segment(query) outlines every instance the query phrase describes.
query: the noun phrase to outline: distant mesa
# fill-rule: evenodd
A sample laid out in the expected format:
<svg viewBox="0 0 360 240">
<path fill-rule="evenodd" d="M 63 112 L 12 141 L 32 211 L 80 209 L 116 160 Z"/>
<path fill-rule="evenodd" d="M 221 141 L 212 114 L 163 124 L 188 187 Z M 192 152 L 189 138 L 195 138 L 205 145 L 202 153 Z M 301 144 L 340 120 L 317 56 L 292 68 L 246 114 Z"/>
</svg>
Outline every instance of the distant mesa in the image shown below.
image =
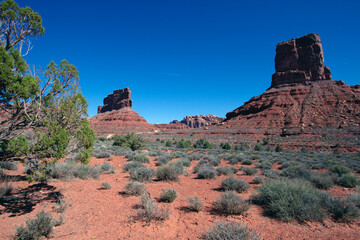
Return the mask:
<svg viewBox="0 0 360 240">
<path fill-rule="evenodd" d="M 275 87 L 282 84 L 296 83 L 300 83 L 308 81 L 327 80 L 331 80 L 331 73 L 328 67 L 324 66 L 324 60 L 322 44 L 318 34 L 311 33 L 305 36 L 280 43 L 276 46 L 275 67 L 276 73 L 272 77 L 271 87 Z"/>
<path fill-rule="evenodd" d="M 130 108 L 132 107 L 131 92 L 129 88 L 125 88 L 116 90 L 111 94 L 104 98 L 104 106 L 98 106 L 98 114 L 89 119 L 90 125 L 94 130 L 96 134 L 111 134 L 124 132 L 129 131 L 147 131 L 156 129 L 153 125 L 149 124 L 146 120 L 133 110 Z"/>
<path fill-rule="evenodd" d="M 221 126 L 225 128 L 236 127 L 239 129 L 252 129 L 263 130 L 269 132 L 279 132 L 289 131 L 289 129 L 298 129 L 297 133 L 301 133 L 305 129 L 359 129 L 360 119 L 360 90 L 358 86 L 353 86 L 347 85 L 342 81 L 337 81 L 331 80 L 330 70 L 324 64 L 324 59 L 322 47 L 319 35 L 313 33 L 305 36 L 278 44 L 276 49 L 275 66 L 276 73 L 272 77 L 271 88 L 259 96 L 252 98 L 242 106 L 226 114 L 226 124 Z"/>
</svg>

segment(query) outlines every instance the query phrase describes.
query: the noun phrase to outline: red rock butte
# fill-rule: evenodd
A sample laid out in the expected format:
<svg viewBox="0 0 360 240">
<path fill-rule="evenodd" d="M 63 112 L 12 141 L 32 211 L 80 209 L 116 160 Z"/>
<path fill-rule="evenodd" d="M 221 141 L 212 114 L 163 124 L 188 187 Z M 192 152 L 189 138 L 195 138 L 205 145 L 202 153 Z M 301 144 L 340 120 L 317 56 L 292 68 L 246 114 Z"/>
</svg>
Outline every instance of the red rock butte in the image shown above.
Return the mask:
<svg viewBox="0 0 360 240">
<path fill-rule="evenodd" d="M 132 107 L 131 92 L 129 88 L 125 88 L 116 90 L 111 94 L 104 98 L 104 106 L 98 106 L 98 114 L 89 119 L 90 125 L 92 127 L 96 134 L 109 134 L 120 133 L 130 131 L 151 131 L 156 129 L 154 126 L 146 122 L 147 121 L 131 108 Z"/>
<path fill-rule="evenodd" d="M 337 81 L 331 80 L 330 70 L 324 64 L 324 60 L 323 51 L 319 35 L 313 33 L 308 35 L 278 44 L 276 49 L 275 66 L 276 73 L 272 77 L 271 87 L 261 95 L 251 99 L 242 106 L 226 114 L 226 123 L 221 127 L 225 128 L 234 127 L 241 129 L 253 129 L 281 133 L 290 129 L 299 129 L 298 133 L 305 129 L 347 129 L 349 134 L 353 134 L 359 132 L 360 114 L 360 85 L 351 86 L 346 84 L 342 81 Z"/>
</svg>

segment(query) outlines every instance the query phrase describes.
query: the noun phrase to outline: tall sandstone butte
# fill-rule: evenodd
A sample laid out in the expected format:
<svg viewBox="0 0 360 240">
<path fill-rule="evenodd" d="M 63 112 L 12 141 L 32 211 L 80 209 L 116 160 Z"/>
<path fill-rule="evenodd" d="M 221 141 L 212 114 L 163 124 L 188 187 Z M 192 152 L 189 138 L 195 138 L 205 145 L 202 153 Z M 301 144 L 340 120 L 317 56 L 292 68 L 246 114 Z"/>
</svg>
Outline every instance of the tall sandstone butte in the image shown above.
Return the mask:
<svg viewBox="0 0 360 240">
<path fill-rule="evenodd" d="M 284 131 L 288 133 L 292 131 L 296 134 L 305 134 L 306 130 L 312 132 L 316 131 L 327 134 L 336 140 L 336 134 L 340 131 L 345 135 L 354 137 L 354 143 L 356 136 L 360 131 L 360 85 L 351 86 L 346 84 L 342 81 L 337 81 L 331 80 L 330 70 L 324 64 L 324 60 L 322 47 L 319 35 L 315 34 L 310 34 L 305 36 L 278 44 L 277 47 L 275 61 L 275 68 L 276 72 L 272 78 L 271 87 L 261 95 L 251 99 L 242 106 L 226 114 L 227 119 L 223 128 L 252 129 L 256 132 L 264 132 L 284 135 Z M 336 133 L 331 135 L 331 132 Z"/>
<path fill-rule="evenodd" d="M 104 106 L 98 106 L 98 114 L 89 119 L 90 125 L 94 130 L 96 134 L 111 134 L 124 132 L 131 131 L 142 131 L 155 130 L 156 128 L 152 125 L 146 122 L 147 121 L 131 108 L 132 107 L 131 92 L 129 88 L 125 88 L 116 90 L 111 94 L 104 98 Z"/>
</svg>

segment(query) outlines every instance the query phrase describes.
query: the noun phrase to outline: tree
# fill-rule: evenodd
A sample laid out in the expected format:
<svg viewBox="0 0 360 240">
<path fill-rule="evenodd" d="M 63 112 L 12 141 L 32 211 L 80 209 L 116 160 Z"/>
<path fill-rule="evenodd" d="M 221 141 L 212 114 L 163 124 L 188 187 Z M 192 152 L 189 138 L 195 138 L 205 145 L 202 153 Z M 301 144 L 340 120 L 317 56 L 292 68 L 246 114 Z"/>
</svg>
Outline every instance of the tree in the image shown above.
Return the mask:
<svg viewBox="0 0 360 240">
<path fill-rule="evenodd" d="M 32 158 L 51 158 L 58 159 L 63 157 L 70 151 L 78 151 L 78 157 L 82 162 L 86 163 L 90 157 L 94 142 L 95 136 L 86 119 L 87 115 L 87 103 L 80 91 L 78 70 L 65 59 L 58 65 L 51 61 L 44 72 L 39 75 L 31 74 L 21 53 L 24 42 L 30 42 L 30 38 L 44 34 L 41 17 L 29 7 L 21 8 L 12 0 L 6 0 L 0 4 L 0 110 L 3 117 L 0 121 L 0 142 L 2 146 L 7 145 L 7 154 L 26 155 Z M 27 143 L 23 135 L 25 131 L 35 133 L 31 142 Z"/>
</svg>

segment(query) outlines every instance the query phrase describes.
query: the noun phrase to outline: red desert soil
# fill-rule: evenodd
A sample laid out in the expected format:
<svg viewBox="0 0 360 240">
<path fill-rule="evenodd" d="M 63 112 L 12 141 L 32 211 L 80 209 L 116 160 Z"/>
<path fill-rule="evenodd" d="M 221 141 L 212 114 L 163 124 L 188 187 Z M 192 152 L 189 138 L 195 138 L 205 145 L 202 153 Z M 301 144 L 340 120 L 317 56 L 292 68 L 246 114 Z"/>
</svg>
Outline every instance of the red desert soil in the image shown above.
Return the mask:
<svg viewBox="0 0 360 240">
<path fill-rule="evenodd" d="M 213 204 L 221 193 L 219 189 L 221 181 L 226 176 L 221 176 L 211 180 L 196 179 L 196 175 L 191 170 L 197 161 L 192 161 L 192 166 L 188 168 L 189 175 L 180 177 L 179 182 L 161 182 L 155 181 L 145 184 L 152 199 L 158 200 L 162 188 L 174 188 L 179 195 L 173 203 L 159 203 L 159 205 L 167 205 L 171 211 L 170 219 L 160 222 L 152 222 L 148 224 L 143 221 L 135 219 L 137 211 L 138 197 L 124 195 L 124 186 L 129 180 L 129 174 L 123 171 L 122 166 L 128 161 L 123 157 L 113 156 L 110 163 L 116 167 L 116 174 L 103 175 L 97 180 L 82 180 L 78 179 L 68 182 L 54 181 L 47 184 L 54 189 L 43 189 L 27 195 L 27 197 L 36 200 L 36 205 L 31 208 L 17 212 L 20 208 L 16 206 L 7 207 L 0 205 L 0 239 L 9 239 L 14 235 L 16 226 L 24 223 L 26 219 L 33 217 L 41 208 L 51 212 L 56 218 L 60 215 L 53 210 L 60 191 L 64 200 L 70 204 L 64 213 L 65 217 L 64 224 L 55 228 L 52 237 L 54 239 L 180 239 L 199 239 L 215 221 L 228 219 L 248 224 L 250 228 L 258 231 L 263 239 L 357 239 L 360 231 L 360 221 L 358 220 L 351 224 L 337 223 L 327 219 L 324 223 L 314 223 L 298 224 L 297 222 L 285 223 L 263 216 L 262 207 L 252 204 L 246 216 L 221 216 L 212 212 Z M 204 211 L 197 213 L 186 210 L 188 196 L 198 196 L 204 205 Z M 27 183 L 22 178 L 14 183 L 15 193 L 36 185 Z M 245 199 L 249 199 L 252 193 L 256 193 L 256 185 L 252 183 L 249 192 L 238 194 Z M 245 176 L 241 170 L 234 176 L 251 184 L 253 176 Z M 108 182 L 113 187 L 109 190 L 102 190 L 100 184 L 104 182 Z M 107 160 L 92 158 L 91 165 L 101 164 Z M 23 176 L 23 167 L 19 163 L 19 170 L 11 173 Z M 337 194 L 347 190 L 336 187 Z M 153 157 L 149 167 L 155 167 Z M 239 163 L 236 167 L 242 167 Z"/>
</svg>

